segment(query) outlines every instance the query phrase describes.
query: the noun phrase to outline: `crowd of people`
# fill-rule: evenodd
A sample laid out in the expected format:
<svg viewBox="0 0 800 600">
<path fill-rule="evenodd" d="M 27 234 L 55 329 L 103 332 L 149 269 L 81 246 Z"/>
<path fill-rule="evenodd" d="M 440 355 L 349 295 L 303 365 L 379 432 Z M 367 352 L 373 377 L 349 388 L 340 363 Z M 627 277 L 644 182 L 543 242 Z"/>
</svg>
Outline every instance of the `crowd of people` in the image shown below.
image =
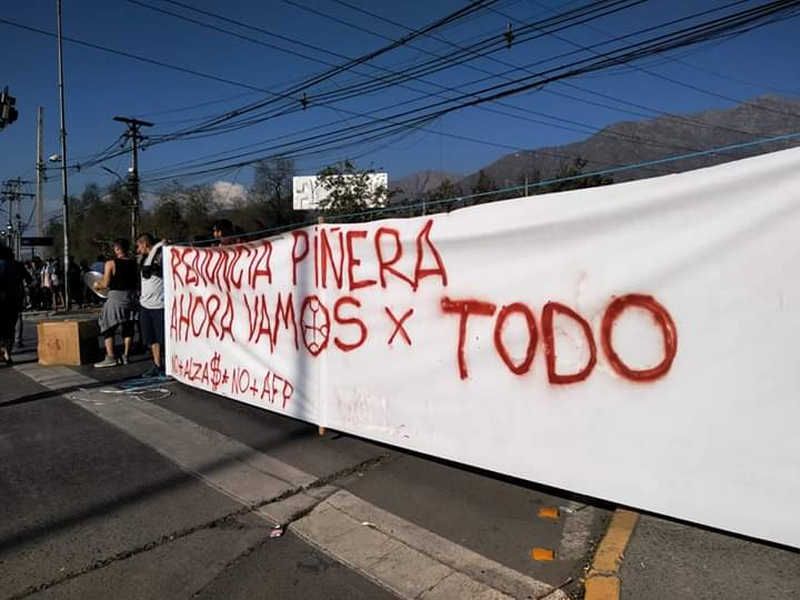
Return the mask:
<svg viewBox="0 0 800 600">
<path fill-rule="evenodd" d="M 72 304 L 79 307 L 102 302 L 102 296 L 106 297 L 99 319 L 99 325 L 104 342 L 106 357 L 94 366 L 100 368 L 128 364 L 136 328 L 138 322 L 143 343 L 150 349 L 154 363 L 144 376 L 163 376 L 165 368 L 162 358 L 164 341 L 163 266 L 162 253 L 163 241 L 156 241 L 152 235 L 145 233 L 137 237 L 138 260 L 131 255 L 130 241 L 118 238 L 112 243 L 113 258 L 105 261 L 101 255 L 91 267 L 86 260 L 79 265 L 70 257 L 65 278 L 63 266 L 56 257 L 43 261 L 36 257 L 26 262 L 17 261 L 11 249 L 0 245 L 0 360 L 11 366 L 13 347 L 22 345 L 22 313 L 27 310 L 51 310 L 65 307 L 64 285 L 68 286 Z M 94 283 L 95 294 L 84 283 L 84 275 L 90 271 L 102 273 L 102 278 Z M 117 357 L 114 341 L 118 331 L 123 339 L 123 353 Z"/>
<path fill-rule="evenodd" d="M 165 323 L 164 312 L 163 263 L 163 242 L 145 232 L 137 238 L 135 252 L 139 259 L 132 254 L 129 239 L 116 238 L 111 245 L 113 256 L 108 259 L 99 255 L 91 265 L 85 259 L 79 264 L 70 256 L 65 272 L 63 258 L 52 257 L 45 260 L 35 257 L 25 262 L 16 261 L 10 248 L 0 247 L 0 360 L 12 365 L 11 351 L 15 345 L 22 346 L 22 312 L 29 310 L 48 310 L 66 309 L 66 285 L 72 306 L 81 308 L 104 303 L 98 320 L 106 356 L 94 367 L 105 368 L 129 363 L 137 325 L 144 345 L 152 352 L 153 364 L 144 376 L 163 376 L 165 369 L 163 358 Z M 241 231 L 225 218 L 212 224 L 213 244 L 224 245 L 239 242 Z M 93 284 L 94 294 L 84 283 L 89 271 L 101 274 Z M 122 339 L 122 352 L 117 354 L 115 340 L 118 333 Z"/>
<path fill-rule="evenodd" d="M 96 295 L 89 292 L 83 285 L 83 275 L 91 270 L 87 260 L 76 264 L 74 257 L 70 257 L 66 277 L 64 277 L 64 262 L 62 257 L 52 257 L 44 260 L 35 256 L 29 260 L 20 263 L 21 273 L 23 277 L 23 286 L 21 299 L 22 305 L 22 310 L 56 310 L 65 308 L 66 292 L 65 286 L 69 288 L 69 294 L 73 305 L 79 307 L 99 304 L 99 300 Z"/>
</svg>

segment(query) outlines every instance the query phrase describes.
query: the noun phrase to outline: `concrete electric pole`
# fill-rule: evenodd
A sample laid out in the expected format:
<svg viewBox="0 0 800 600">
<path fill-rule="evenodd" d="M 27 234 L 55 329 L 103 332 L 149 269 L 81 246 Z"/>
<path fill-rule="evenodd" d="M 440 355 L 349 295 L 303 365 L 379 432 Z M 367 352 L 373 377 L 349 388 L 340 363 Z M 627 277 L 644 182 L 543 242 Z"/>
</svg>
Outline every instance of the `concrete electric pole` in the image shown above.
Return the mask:
<svg viewBox="0 0 800 600">
<path fill-rule="evenodd" d="M 131 165 L 129 177 L 129 188 L 132 199 L 131 206 L 131 245 L 135 244 L 139 226 L 140 195 L 139 190 L 138 161 L 138 148 L 139 143 L 143 138 L 140 133 L 140 128 L 153 126 L 153 123 L 127 117 L 115 116 L 113 120 L 127 124 L 128 129 L 124 137 L 130 138 L 132 143 L 132 152 Z"/>
<path fill-rule="evenodd" d="M 36 229 L 36 237 L 43 237 L 43 186 L 45 178 L 45 165 L 43 157 L 43 107 L 39 107 L 37 118 L 37 147 L 36 170 L 36 203 L 35 207 Z"/>
<path fill-rule="evenodd" d="M 22 185 L 31 182 L 23 181 L 19 178 L 4 181 L 2 189 L 0 193 L 7 204 L 8 216 L 8 222 L 5 233 L 8 244 L 13 251 L 17 260 L 22 260 L 21 249 L 21 240 L 23 231 L 22 220 L 22 197 L 32 197 L 34 194 L 22 193 Z"/>
<path fill-rule="evenodd" d="M 62 204 L 64 267 L 64 282 L 68 281 L 70 246 L 69 225 L 70 227 L 67 175 L 67 161 L 64 90 L 63 72 L 62 29 L 62 0 L 57 0 L 58 48 L 58 76 L 60 124 L 61 156 L 62 188 Z M 70 285 L 64 285 L 64 292 L 65 307 L 67 312 L 71 309 Z"/>
</svg>

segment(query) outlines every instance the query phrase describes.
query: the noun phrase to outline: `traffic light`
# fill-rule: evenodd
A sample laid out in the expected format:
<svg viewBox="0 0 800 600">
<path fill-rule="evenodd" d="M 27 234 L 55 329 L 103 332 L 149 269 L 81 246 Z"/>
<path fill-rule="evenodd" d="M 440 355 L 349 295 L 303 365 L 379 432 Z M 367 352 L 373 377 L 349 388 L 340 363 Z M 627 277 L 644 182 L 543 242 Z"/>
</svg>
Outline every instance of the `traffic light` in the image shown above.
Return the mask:
<svg viewBox="0 0 800 600">
<path fill-rule="evenodd" d="M 17 120 L 18 116 L 18 112 L 15 107 L 16 99 L 8 93 L 8 89 L 6 86 L 0 94 L 0 130 L 6 125 L 10 124 Z"/>
</svg>

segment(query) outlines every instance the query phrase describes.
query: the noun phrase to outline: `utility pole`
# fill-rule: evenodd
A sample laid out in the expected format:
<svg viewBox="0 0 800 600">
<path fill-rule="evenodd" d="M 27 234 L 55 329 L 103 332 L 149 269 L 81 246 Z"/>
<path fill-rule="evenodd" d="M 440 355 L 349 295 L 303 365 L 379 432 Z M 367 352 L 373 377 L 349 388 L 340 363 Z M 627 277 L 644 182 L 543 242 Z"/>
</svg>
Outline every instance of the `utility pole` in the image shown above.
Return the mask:
<svg viewBox="0 0 800 600">
<path fill-rule="evenodd" d="M 135 244 L 139 226 L 139 216 L 140 202 L 139 187 L 138 164 L 138 143 L 145 138 L 140 133 L 140 127 L 152 127 L 153 123 L 139 120 L 134 118 L 115 116 L 113 120 L 127 124 L 128 130 L 124 136 L 132 140 L 132 154 L 130 171 L 129 176 L 129 189 L 132 197 L 131 208 L 131 244 Z"/>
<path fill-rule="evenodd" d="M 36 180 L 36 203 L 35 208 L 36 216 L 36 233 L 37 237 L 43 237 L 43 186 L 45 178 L 45 164 L 43 158 L 43 107 L 39 107 L 37 118 L 37 148 L 36 171 L 37 175 Z"/>
<path fill-rule="evenodd" d="M 58 83 L 60 102 L 60 127 L 61 149 L 62 193 L 62 210 L 63 222 L 64 262 L 63 281 L 68 282 L 70 246 L 69 225 L 69 206 L 67 176 L 67 162 L 64 91 L 63 73 L 62 30 L 62 0 L 57 0 L 58 42 Z M 71 311 L 70 285 L 64 285 L 64 296 L 66 311 Z"/>
<path fill-rule="evenodd" d="M 12 195 L 11 192 L 11 182 L 7 180 L 3 182 L 3 185 L 0 196 L 7 205 L 6 210 L 8 214 L 8 223 L 5 230 L 2 234 L 6 244 L 13 250 L 12 234 L 13 230 L 12 218 L 13 212 L 13 208 L 11 200 Z"/>
<path fill-rule="evenodd" d="M 16 259 L 20 261 L 22 257 L 21 253 L 22 221 L 21 214 L 22 210 L 21 205 L 22 198 L 33 196 L 32 194 L 23 193 L 21 190 L 24 183 L 31 183 L 23 180 L 19 178 L 4 181 L 1 193 L 8 205 L 8 222 L 6 230 L 7 242 L 14 253 Z"/>
</svg>

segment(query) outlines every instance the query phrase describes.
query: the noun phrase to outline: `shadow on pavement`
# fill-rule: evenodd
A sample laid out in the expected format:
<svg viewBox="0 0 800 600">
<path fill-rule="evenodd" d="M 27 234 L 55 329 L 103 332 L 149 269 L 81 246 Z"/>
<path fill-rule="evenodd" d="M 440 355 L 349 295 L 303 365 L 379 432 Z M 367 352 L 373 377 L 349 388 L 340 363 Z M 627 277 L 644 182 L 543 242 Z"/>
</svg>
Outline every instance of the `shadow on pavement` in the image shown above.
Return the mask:
<svg viewBox="0 0 800 600">
<path fill-rule="evenodd" d="M 195 484 L 197 480 L 190 473 L 183 472 L 179 475 L 144 485 L 132 492 L 108 502 L 97 503 L 82 511 L 71 514 L 24 529 L 5 538 L 0 539 L 0 553 L 12 551 L 19 546 L 45 538 L 92 518 L 111 513 L 127 505 L 133 504 L 150 496 L 191 484 Z M 213 472 L 253 454 L 256 450 L 248 450 L 205 465 L 201 468 L 203 472 Z M 281 440 L 275 440 L 273 446 L 289 442 L 297 438 L 317 436 L 316 428 L 309 427 L 307 431 L 296 431 L 283 436 Z M 65 390 L 59 390 L 48 395 L 58 395 Z M 90 386 L 80 386 L 85 389 Z"/>
</svg>

